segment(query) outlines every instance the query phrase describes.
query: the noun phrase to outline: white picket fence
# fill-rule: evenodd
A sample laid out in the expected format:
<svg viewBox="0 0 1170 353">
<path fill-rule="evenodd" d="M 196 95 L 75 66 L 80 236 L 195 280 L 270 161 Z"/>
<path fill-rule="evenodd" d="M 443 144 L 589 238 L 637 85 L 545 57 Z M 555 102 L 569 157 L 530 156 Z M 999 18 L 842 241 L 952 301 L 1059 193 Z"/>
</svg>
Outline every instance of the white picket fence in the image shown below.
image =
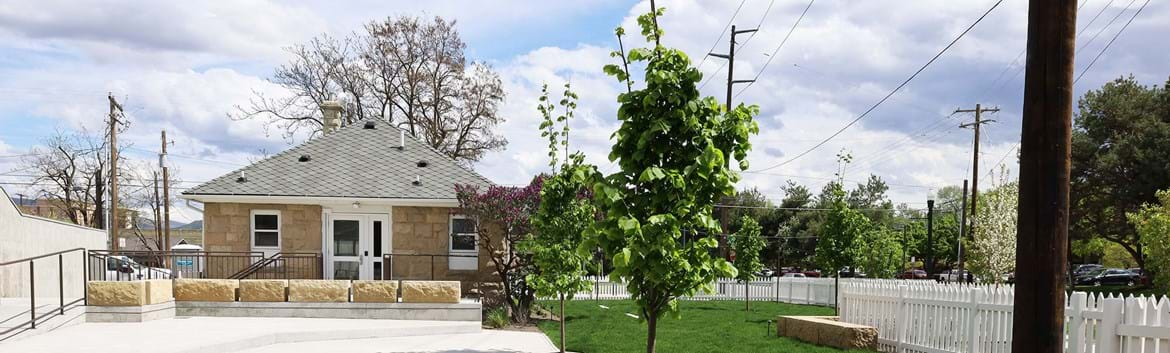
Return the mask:
<svg viewBox="0 0 1170 353">
<path fill-rule="evenodd" d="M 753 301 L 769 301 L 800 304 L 835 306 L 834 296 L 835 286 L 833 278 L 758 277 L 747 284 L 748 298 Z M 575 294 L 573 300 L 622 300 L 631 298 L 625 283 L 610 280 L 607 276 L 587 276 L 583 278 L 593 283 L 588 289 Z M 744 300 L 745 283 L 733 278 L 720 278 L 712 283 L 713 292 L 704 292 L 691 296 L 681 297 L 680 300 L 702 301 L 725 300 Z M 914 286 L 930 286 L 935 285 L 933 281 L 907 281 L 871 279 L 866 282 L 900 284 Z M 841 283 L 846 283 L 849 279 L 841 279 Z"/>
<path fill-rule="evenodd" d="M 879 349 L 885 352 L 961 353 L 970 352 L 1010 352 L 1014 290 L 1010 285 L 997 287 L 936 284 L 931 281 L 904 281 L 842 280 L 840 295 L 840 315 L 842 321 L 876 327 L 879 332 Z M 1170 302 L 1167 298 L 1141 297 L 1122 298 L 1075 292 L 1066 298 L 1065 351 L 1069 353 L 1170 353 Z"/>
</svg>

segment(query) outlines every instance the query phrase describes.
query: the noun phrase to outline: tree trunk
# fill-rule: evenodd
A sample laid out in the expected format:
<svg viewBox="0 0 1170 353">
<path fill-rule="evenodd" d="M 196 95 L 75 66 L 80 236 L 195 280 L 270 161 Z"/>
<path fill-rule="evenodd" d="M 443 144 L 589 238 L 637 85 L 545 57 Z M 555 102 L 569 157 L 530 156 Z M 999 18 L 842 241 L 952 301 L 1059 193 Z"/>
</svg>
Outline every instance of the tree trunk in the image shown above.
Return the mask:
<svg viewBox="0 0 1170 353">
<path fill-rule="evenodd" d="M 750 289 L 748 280 L 744 282 L 745 286 L 745 311 L 750 311 L 750 302 L 749 291 Z"/>
<path fill-rule="evenodd" d="M 646 353 L 655 353 L 656 333 L 657 313 L 653 313 L 646 311 L 647 320 L 648 328 L 647 340 Z"/>
<path fill-rule="evenodd" d="M 838 301 L 839 293 L 839 283 L 840 273 L 838 270 L 834 278 L 834 305 L 835 315 L 840 316 L 840 310 Z"/>
<path fill-rule="evenodd" d="M 565 353 L 566 349 L 565 324 L 566 317 L 565 316 L 565 297 L 564 293 L 560 293 L 560 312 L 559 316 L 560 320 L 560 352 Z"/>
</svg>

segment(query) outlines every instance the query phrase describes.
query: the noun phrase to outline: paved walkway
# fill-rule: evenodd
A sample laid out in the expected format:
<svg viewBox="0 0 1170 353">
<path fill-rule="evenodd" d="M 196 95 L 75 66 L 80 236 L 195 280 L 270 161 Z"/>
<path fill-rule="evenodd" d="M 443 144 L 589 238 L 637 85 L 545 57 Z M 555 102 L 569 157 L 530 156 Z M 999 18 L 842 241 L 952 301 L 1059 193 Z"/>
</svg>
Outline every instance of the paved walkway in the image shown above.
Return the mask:
<svg viewBox="0 0 1170 353">
<path fill-rule="evenodd" d="M 524 339 L 515 344 L 509 343 L 511 335 L 498 336 L 488 332 L 482 336 L 479 322 L 282 318 L 190 317 L 152 321 L 143 323 L 85 323 L 10 342 L 0 343 L 0 352 L 20 352 L 29 353 L 52 352 L 187 353 L 233 352 L 280 344 L 292 344 L 296 350 L 298 344 L 308 344 L 312 341 L 328 341 L 330 349 L 313 351 L 333 352 L 340 346 L 349 347 L 349 342 L 360 342 L 394 338 L 403 339 L 401 343 L 378 349 L 384 352 L 394 347 L 416 345 L 415 351 L 426 348 L 419 345 L 429 341 L 441 341 L 452 344 L 439 349 L 458 352 L 479 352 L 489 349 L 499 352 L 551 351 L 550 346 L 530 346 Z M 467 337 L 454 341 L 435 336 Z"/>
<path fill-rule="evenodd" d="M 348 353 L 421 352 L 470 353 L 536 352 L 541 353 L 554 352 L 558 350 L 543 333 L 535 332 L 487 330 L 479 333 L 408 337 L 333 341 L 325 341 L 279 344 L 243 351 L 240 353 L 312 353 L 325 352 Z"/>
</svg>

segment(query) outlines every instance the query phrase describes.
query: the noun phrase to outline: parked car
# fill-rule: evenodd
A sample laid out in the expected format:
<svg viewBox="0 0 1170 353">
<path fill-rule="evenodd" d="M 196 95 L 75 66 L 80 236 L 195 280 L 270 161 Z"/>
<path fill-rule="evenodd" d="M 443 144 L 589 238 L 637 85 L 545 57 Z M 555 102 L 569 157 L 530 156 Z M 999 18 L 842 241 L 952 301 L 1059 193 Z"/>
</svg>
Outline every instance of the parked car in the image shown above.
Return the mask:
<svg viewBox="0 0 1170 353">
<path fill-rule="evenodd" d="M 806 277 L 803 273 L 791 272 L 783 275 L 782 277 L 789 278 L 806 278 Z"/>
<path fill-rule="evenodd" d="M 806 277 L 817 278 L 822 277 L 822 275 L 820 271 L 816 270 L 806 270 L 808 271 L 803 271 L 802 274 Z"/>
<path fill-rule="evenodd" d="M 1127 270 L 1121 269 L 1107 269 L 1094 272 L 1092 274 L 1079 277 L 1076 282 L 1079 285 L 1091 285 L 1095 286 L 1108 285 L 1119 285 L 1134 286 L 1141 282 L 1140 275 Z"/>
<path fill-rule="evenodd" d="M 840 278 L 866 278 L 867 276 L 865 273 L 859 270 L 846 267 L 839 270 L 838 274 L 839 274 Z"/>
<path fill-rule="evenodd" d="M 172 273 L 169 269 L 144 266 L 136 262 L 132 259 L 126 256 L 111 256 L 106 258 L 106 279 L 111 280 L 117 280 L 121 279 L 128 280 L 155 279 L 168 279 L 172 278 Z"/>
<path fill-rule="evenodd" d="M 1006 283 L 1010 284 L 1014 284 L 1015 279 L 1015 275 L 1014 272 L 1010 272 L 1003 275 L 1002 280 Z"/>
<path fill-rule="evenodd" d="M 924 270 L 914 269 L 912 270 L 904 271 L 896 276 L 897 279 L 929 279 L 928 274 Z"/>
<path fill-rule="evenodd" d="M 1151 284 L 1150 278 L 1148 274 L 1140 268 L 1130 268 L 1129 271 L 1139 275 L 1139 284 L 1146 286 Z"/>
<path fill-rule="evenodd" d="M 1105 267 L 1101 265 L 1097 264 L 1082 264 L 1076 266 L 1073 271 L 1073 277 L 1079 277 L 1105 269 Z"/>
<path fill-rule="evenodd" d="M 948 270 L 941 273 L 935 275 L 935 279 L 941 282 L 961 282 L 974 281 L 975 279 L 970 272 L 965 270 L 961 271 L 957 270 Z"/>
<path fill-rule="evenodd" d="M 756 274 L 756 275 L 760 277 L 771 277 L 775 274 L 773 270 L 769 269 L 764 269 L 760 271 Z"/>
</svg>

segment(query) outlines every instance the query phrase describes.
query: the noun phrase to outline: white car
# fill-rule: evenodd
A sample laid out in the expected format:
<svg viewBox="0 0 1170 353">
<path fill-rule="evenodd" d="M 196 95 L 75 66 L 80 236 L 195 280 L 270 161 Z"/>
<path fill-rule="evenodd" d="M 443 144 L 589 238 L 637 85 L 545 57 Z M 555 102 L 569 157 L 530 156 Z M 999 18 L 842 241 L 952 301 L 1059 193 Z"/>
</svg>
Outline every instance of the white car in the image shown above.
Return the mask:
<svg viewBox="0 0 1170 353">
<path fill-rule="evenodd" d="M 136 262 L 132 259 L 126 256 L 111 256 L 106 258 L 106 278 L 103 280 L 132 280 L 155 279 L 172 279 L 172 273 L 169 269 L 144 266 Z"/>
<path fill-rule="evenodd" d="M 782 277 L 789 278 L 806 278 L 806 277 L 803 273 L 799 273 L 791 272 L 783 275 Z"/>
</svg>

